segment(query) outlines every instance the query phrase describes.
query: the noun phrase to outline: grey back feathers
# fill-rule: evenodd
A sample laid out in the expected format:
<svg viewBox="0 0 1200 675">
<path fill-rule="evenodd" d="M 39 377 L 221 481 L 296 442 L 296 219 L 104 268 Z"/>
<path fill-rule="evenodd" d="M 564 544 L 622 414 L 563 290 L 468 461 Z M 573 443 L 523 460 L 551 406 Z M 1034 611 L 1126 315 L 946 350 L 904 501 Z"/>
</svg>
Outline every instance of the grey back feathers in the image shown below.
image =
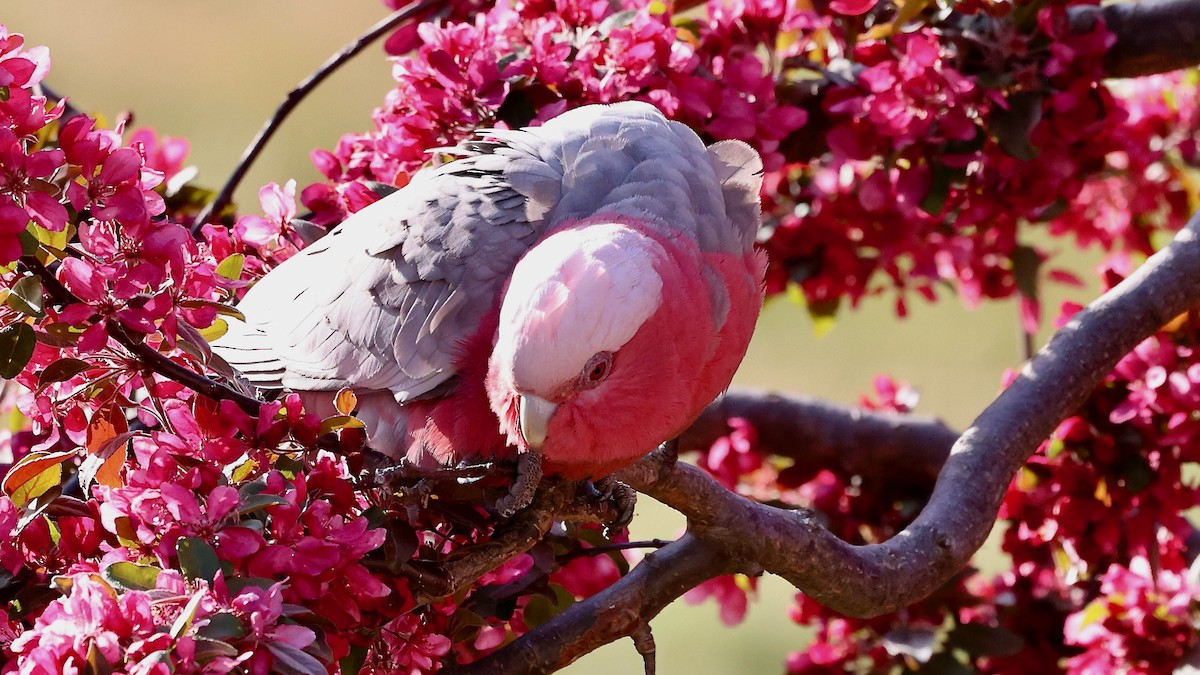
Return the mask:
<svg viewBox="0 0 1200 675">
<path fill-rule="evenodd" d="M 409 185 L 355 214 L 325 237 L 273 270 L 249 291 L 239 306 L 247 322 L 231 322 L 229 332 L 213 345 L 217 352 L 257 387 L 323 391 L 350 386 L 362 390 L 390 390 L 400 402 L 438 393 L 453 376 L 458 350 L 499 302 L 499 296 L 518 259 L 556 225 L 606 212 L 637 218 L 666 233 L 695 237 L 703 251 L 748 252 L 758 229 L 762 163 L 754 149 L 738 141 L 724 141 L 706 149 L 690 128 L 667 120 L 648 103 L 629 102 L 575 109 L 537 128 L 481 131 L 482 140 L 466 141 L 453 151 L 466 157 L 419 172 Z"/>
</svg>

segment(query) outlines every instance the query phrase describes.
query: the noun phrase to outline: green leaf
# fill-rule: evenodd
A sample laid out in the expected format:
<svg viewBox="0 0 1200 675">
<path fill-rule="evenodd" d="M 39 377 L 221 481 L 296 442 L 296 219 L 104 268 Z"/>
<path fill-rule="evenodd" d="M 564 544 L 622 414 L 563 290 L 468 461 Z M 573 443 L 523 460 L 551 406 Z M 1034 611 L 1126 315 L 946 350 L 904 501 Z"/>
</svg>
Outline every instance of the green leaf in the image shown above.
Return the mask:
<svg viewBox="0 0 1200 675">
<path fill-rule="evenodd" d="M 36 342 L 36 337 L 32 327 L 24 323 L 18 323 L 0 329 L 0 377 L 7 379 L 12 379 L 21 372 L 32 356 Z"/>
<path fill-rule="evenodd" d="M 901 26 L 916 18 L 922 11 L 931 4 L 932 0 L 904 0 L 899 4 L 899 8 L 893 22 L 895 26 Z"/>
<path fill-rule="evenodd" d="M 1106 620 L 1110 614 L 1106 600 L 1103 598 L 1094 600 L 1085 607 L 1083 616 L 1076 629 L 1081 630 L 1092 624 Z"/>
<path fill-rule="evenodd" d="M 940 163 L 931 163 L 931 183 L 928 191 L 921 201 L 919 207 L 922 211 L 935 216 L 940 214 L 950 193 L 950 187 L 956 172 Z"/>
<path fill-rule="evenodd" d="M 237 488 L 241 499 L 244 500 L 249 497 L 256 495 L 266 489 L 267 485 L 264 480 L 254 480 L 256 481 L 247 482 L 240 485 Z"/>
<path fill-rule="evenodd" d="M 243 271 L 245 255 L 236 253 L 225 258 L 215 269 L 216 274 L 228 280 L 235 281 L 239 279 Z"/>
<path fill-rule="evenodd" d="M 203 579 L 211 583 L 220 567 L 219 558 L 211 545 L 202 539 L 196 538 L 181 538 L 176 545 L 181 570 L 189 580 Z"/>
<path fill-rule="evenodd" d="M 198 635 L 196 639 L 195 656 L 196 663 L 205 664 L 219 657 L 236 657 L 239 651 L 223 641 L 207 639 Z"/>
<path fill-rule="evenodd" d="M 1034 248 L 1022 245 L 1015 248 L 1011 255 L 1014 280 L 1020 293 L 1027 298 L 1034 299 L 1038 298 L 1038 275 L 1043 259 Z"/>
<path fill-rule="evenodd" d="M 977 671 L 962 663 L 951 654 L 946 652 L 941 652 L 934 655 L 928 662 L 923 664 L 915 672 L 924 675 L 976 675 Z"/>
<path fill-rule="evenodd" d="M 35 255 L 39 249 L 39 245 L 38 238 L 27 229 L 18 234 L 18 240 L 22 249 L 22 255 L 29 256 Z"/>
<path fill-rule="evenodd" d="M 1007 657 L 1019 653 L 1025 644 L 1022 637 L 1002 627 L 975 623 L 965 623 L 957 626 L 949 633 L 948 644 L 965 651 L 972 656 L 993 657 Z"/>
<path fill-rule="evenodd" d="M 47 492 L 50 488 L 60 486 L 62 478 L 62 464 L 79 456 L 75 449 L 55 452 L 32 452 L 26 455 L 13 464 L 4 475 L 0 487 L 18 507 L 22 507 L 31 500 Z"/>
<path fill-rule="evenodd" d="M 192 596 L 187 604 L 173 624 L 169 633 L 172 638 L 178 638 L 187 634 L 190 629 L 200 605 L 206 594 L 198 592 Z"/>
<path fill-rule="evenodd" d="M 352 646 L 347 656 L 341 659 L 339 664 L 342 675 L 357 675 L 364 666 L 368 652 L 367 648 L 362 646 Z"/>
<path fill-rule="evenodd" d="M 49 509 L 61 496 L 61 484 L 52 487 L 44 493 L 33 498 L 23 506 L 21 516 L 13 533 L 14 536 L 21 533 L 26 527 L 44 515 Z M 53 520 L 47 520 L 53 534 Z"/>
<path fill-rule="evenodd" d="M 16 282 L 10 290 L 6 303 L 12 308 L 27 315 L 39 318 L 44 316 L 43 286 L 40 279 L 36 275 L 22 278 Z"/>
<path fill-rule="evenodd" d="M 325 675 L 327 671 L 324 665 L 314 657 L 292 646 L 278 642 L 269 642 L 266 646 L 274 659 L 271 670 L 276 673 L 280 673 L 284 675 Z"/>
<path fill-rule="evenodd" d="M 992 110 L 989 120 L 989 128 L 1003 151 L 1012 156 L 1027 161 L 1037 158 L 1039 152 L 1030 139 L 1030 134 L 1041 119 L 1044 94 L 1037 92 L 1018 92 L 1008 97 L 1007 101 L 1009 105 L 1007 110 L 997 106 Z"/>
<path fill-rule="evenodd" d="M 569 594 L 563 586 L 556 584 L 550 584 L 549 589 L 555 594 L 553 599 L 541 594 L 533 596 L 528 600 L 523 616 L 523 620 L 530 629 L 534 628 L 545 623 L 569 607 L 574 603 L 574 597 Z"/>
<path fill-rule="evenodd" d="M 88 671 L 90 675 L 109 675 L 114 672 L 111 664 L 100 650 L 96 641 L 91 641 L 86 658 L 89 667 Z M 153 663 L 153 658 L 148 661 L 142 661 L 142 663 Z"/>
<path fill-rule="evenodd" d="M 247 588 L 252 587 L 267 591 L 276 583 L 272 580 L 259 577 L 229 577 L 226 581 L 230 593 L 235 596 L 239 594 Z"/>
<path fill-rule="evenodd" d="M 61 323 L 42 324 L 41 331 L 36 333 L 38 341 L 57 349 L 71 347 L 77 343 L 84 329 Z"/>
<path fill-rule="evenodd" d="M 31 232 L 37 243 L 45 246 L 57 253 L 56 257 L 62 257 L 63 252 L 71 238 L 75 232 L 75 228 L 69 224 L 63 229 L 54 231 L 43 228 L 36 224 L 31 223 L 27 231 Z"/>
<path fill-rule="evenodd" d="M 102 572 L 105 579 L 115 586 L 127 590 L 147 591 L 155 588 L 157 579 L 161 569 L 154 566 L 144 565 L 126 561 L 120 561 L 108 565 Z"/>
<path fill-rule="evenodd" d="M 250 512 L 272 505 L 285 505 L 289 503 L 286 499 L 277 495 L 269 494 L 256 494 L 242 499 L 237 511 L 239 515 L 244 515 Z"/>
<path fill-rule="evenodd" d="M 227 613 L 216 613 L 206 617 L 207 623 L 197 631 L 197 635 L 211 640 L 222 641 L 229 639 L 237 639 L 243 637 L 248 633 L 244 623 L 234 615 Z"/>
<path fill-rule="evenodd" d="M 319 429 L 319 435 L 321 435 L 342 429 L 362 429 L 366 427 L 363 422 L 356 418 L 348 415 L 337 415 L 323 420 Z"/>
<path fill-rule="evenodd" d="M 46 467 L 15 488 L 9 496 L 12 502 L 18 507 L 22 507 L 46 493 L 52 488 L 61 486 L 62 476 L 61 464 L 54 464 Z"/>
</svg>

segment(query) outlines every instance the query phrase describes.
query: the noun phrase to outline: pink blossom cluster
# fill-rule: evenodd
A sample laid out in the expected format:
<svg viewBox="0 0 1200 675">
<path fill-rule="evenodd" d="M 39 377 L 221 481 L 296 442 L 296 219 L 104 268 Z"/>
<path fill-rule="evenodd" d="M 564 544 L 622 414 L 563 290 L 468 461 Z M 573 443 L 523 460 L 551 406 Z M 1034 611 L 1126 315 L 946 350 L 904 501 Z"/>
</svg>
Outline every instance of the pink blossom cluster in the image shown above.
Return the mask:
<svg viewBox="0 0 1200 675">
<path fill-rule="evenodd" d="M 150 589 L 120 590 L 99 574 L 82 572 L 57 579 L 60 586 L 67 586 L 66 596 L 54 601 L 40 615 L 32 628 L 18 635 L 7 648 L 21 660 L 17 671 L 23 675 L 52 675 L 68 672 L 91 672 L 115 668 L 135 675 L 164 675 L 177 672 L 222 674 L 236 670 L 252 673 L 276 672 L 278 664 L 301 665 L 312 672 L 321 662 L 301 650 L 312 644 L 316 635 L 313 631 L 287 618 L 279 583 L 263 587 L 248 585 L 234 591 L 219 574 L 213 584 L 187 580 L 171 569 L 158 572 Z"/>
<path fill-rule="evenodd" d="M 1103 83 L 1102 56 L 1114 38 L 1100 22 L 1089 32 L 1074 32 L 1063 6 L 1038 11 L 1036 31 L 1016 27 L 1013 2 L 980 2 L 962 8 L 979 14 L 968 32 L 961 17 L 860 36 L 862 24 L 838 19 L 837 14 L 862 15 L 880 30 L 888 3 L 835 2 L 826 16 L 777 0 L 707 2 L 705 12 L 676 17 L 668 4 L 632 0 L 617 3 L 535 0 L 499 5 L 477 1 L 452 3 L 450 21 L 406 26 L 392 40 L 396 86 L 376 113 L 374 131 L 344 136 L 334 151 L 315 151 L 313 160 L 330 182 L 310 185 L 301 196 L 320 223 L 332 222 L 368 202 L 362 180 L 403 185 L 434 148 L 451 145 L 481 128 L 537 123 L 578 105 L 632 98 L 648 101 L 713 140 L 738 137 L 762 151 L 766 165 L 764 245 L 771 254 L 770 293 L 797 286 L 814 315 L 831 314 L 844 298 L 853 303 L 893 288 L 898 314 L 905 315 L 910 294 L 934 301 L 939 284 L 949 281 L 967 305 L 1018 294 L 1026 329 L 1036 330 L 1041 310 L 1036 287 L 1044 279 L 1077 284 L 1066 271 L 1040 269 L 1050 255 L 1025 242 L 1030 222 L 1107 251 L 1150 252 L 1153 232 L 1180 228 L 1187 215 L 1185 172 L 1199 161 L 1193 134 L 1200 121 L 1182 76 L 1150 78 L 1131 86 Z M 795 82 L 796 67 L 818 78 Z"/>
<path fill-rule="evenodd" d="M 1167 570 L 1154 570 L 1146 558 L 1138 556 L 1132 559 L 1128 567 L 1113 565 L 1101 577 L 1100 595 L 1066 620 L 1065 637 L 1068 643 L 1086 648 L 1085 652 L 1071 658 L 1068 663 L 1068 672 L 1087 675 L 1120 671 L 1138 675 L 1150 675 L 1181 664 L 1198 643 L 1195 627 L 1200 589 L 1190 574 Z"/>
<path fill-rule="evenodd" d="M 1037 329 L 1040 313 L 1036 287 L 1043 277 L 1074 284 L 1074 277 L 1059 270 L 1038 273 L 1048 255 L 1027 243 L 1028 224 L 1044 224 L 1052 233 L 1109 251 L 1151 252 L 1153 232 L 1178 230 L 1189 214 L 1183 189 L 1187 168 L 1195 165 L 1194 152 L 1178 157 L 1170 149 L 1194 136 L 1197 123 L 1193 100 L 1178 77 L 1149 79 L 1131 88 L 1102 82 L 1101 58 L 1113 39 L 1101 23 L 1088 34 L 1070 31 L 1064 8 L 1047 8 L 1038 13 L 1039 36 L 1018 32 L 1005 19 L 1014 6 L 1000 2 L 989 10 L 1000 18 L 987 22 L 988 40 L 978 44 L 959 39 L 953 26 L 925 26 L 899 37 L 857 42 L 852 55 L 854 80 L 830 87 L 823 100 L 828 149 L 769 183 L 765 196 L 774 208 L 772 235 L 765 244 L 772 255 L 770 290 L 777 293 L 797 283 L 814 313 L 827 313 L 843 298 L 853 301 L 894 288 L 898 314 L 905 315 L 910 290 L 932 301 L 940 282 L 950 281 L 966 304 L 1020 294 L 1026 330 Z M 1051 49 L 1038 45 L 1049 36 Z"/>
<path fill-rule="evenodd" d="M 145 353 L 201 377 L 211 363 L 207 342 L 239 289 L 308 242 L 296 218 L 294 185 L 269 185 L 260 192 L 264 216 L 243 216 L 232 228 L 208 227 L 198 242 L 184 226 L 196 208 L 187 195 L 186 142 L 144 130 L 111 129 L 35 92 L 50 65 L 46 49 L 24 47 L 23 37 L 0 26 L 0 249 L 9 265 L 0 271 L 10 296 L 0 310 L 7 368 L 14 373 L 2 396 L 5 419 L 25 419 L 24 431 L 5 426 L 0 514 L 0 558 L 7 598 L 22 590 L 0 627 L 3 672 L 53 673 L 88 669 L 143 673 L 301 670 L 323 672 L 354 651 L 379 655 L 395 646 L 375 640 L 399 623 L 445 628 L 461 609 L 453 603 L 415 609 L 408 577 L 392 572 L 416 554 L 436 561 L 465 543 L 485 541 L 491 530 L 485 518 L 466 534 L 444 539 L 445 514 L 426 516 L 420 549 L 385 546 L 384 511 L 374 484 L 359 485 L 361 434 L 337 425 L 330 431 L 292 395 L 249 414 L 230 401 L 216 402 L 163 375 Z M 507 584 L 527 574 L 543 578 L 551 569 L 518 564 L 480 582 Z M 429 636 L 431 659 L 411 659 L 412 673 L 439 669 L 445 636 Z M 482 640 L 468 656 L 496 648 L 509 634 L 506 627 L 498 639 Z M 318 450 L 318 446 L 352 454 L 342 457 Z"/>
<path fill-rule="evenodd" d="M 575 106 L 636 98 L 654 103 L 667 114 L 717 138 L 741 138 L 759 147 L 771 169 L 782 165 L 781 141 L 806 121 L 803 109 L 776 101 L 774 75 L 756 50 L 798 21 L 794 11 L 783 2 L 714 3 L 710 17 L 680 29 L 662 4 L 636 0 L 621 3 L 531 0 L 497 6 L 444 24 L 424 23 L 417 27 L 420 40 L 415 54 L 396 58 L 393 71 L 397 84 L 374 114 L 376 130 L 343 137 L 334 152 L 315 151 L 315 164 L 335 185 L 311 185 L 303 191 L 303 202 L 319 214 L 340 208 L 355 210 L 353 180 L 373 180 L 403 185 L 409 175 L 427 161 L 429 149 L 451 145 L 483 127 L 502 127 L 541 122 Z"/>
<path fill-rule="evenodd" d="M 1070 657 L 1069 672 L 1100 673 L 1114 663 L 1133 672 L 1158 672 L 1179 666 L 1183 654 L 1197 643 L 1192 627 L 1200 616 L 1189 572 L 1193 555 L 1188 549 L 1195 530 L 1184 514 L 1200 502 L 1200 494 L 1186 477 L 1187 466 L 1197 463 L 1196 387 L 1200 373 L 1200 356 L 1194 349 L 1200 325 L 1192 314 L 1184 315 L 1126 355 L 1075 416 L 1064 421 L 1011 485 L 1000 514 L 1009 522 L 1004 544 L 1022 581 L 1017 596 L 1053 599 L 1069 646 L 1057 654 Z M 1113 284 L 1123 276 L 1109 267 L 1107 277 Z M 1079 309 L 1068 305 L 1063 319 Z"/>
</svg>

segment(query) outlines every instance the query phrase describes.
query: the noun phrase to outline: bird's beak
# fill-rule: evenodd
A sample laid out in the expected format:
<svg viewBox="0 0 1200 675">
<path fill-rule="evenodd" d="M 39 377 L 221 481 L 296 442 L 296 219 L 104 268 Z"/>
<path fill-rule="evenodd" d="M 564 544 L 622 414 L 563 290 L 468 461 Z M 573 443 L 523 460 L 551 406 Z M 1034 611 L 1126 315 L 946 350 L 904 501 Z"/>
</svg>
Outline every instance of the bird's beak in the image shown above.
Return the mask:
<svg viewBox="0 0 1200 675">
<path fill-rule="evenodd" d="M 529 447 L 534 450 L 540 450 L 545 441 L 548 431 L 550 420 L 556 409 L 556 404 L 539 397 L 529 394 L 520 396 L 518 405 L 520 430 L 521 435 Z"/>
</svg>

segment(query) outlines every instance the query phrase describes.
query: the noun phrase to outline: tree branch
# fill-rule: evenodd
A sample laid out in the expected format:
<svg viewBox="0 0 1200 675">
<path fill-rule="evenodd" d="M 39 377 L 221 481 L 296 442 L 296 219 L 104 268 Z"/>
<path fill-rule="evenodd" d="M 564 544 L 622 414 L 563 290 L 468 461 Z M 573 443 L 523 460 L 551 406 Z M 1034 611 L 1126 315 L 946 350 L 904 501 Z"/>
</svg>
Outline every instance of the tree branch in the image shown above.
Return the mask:
<svg viewBox="0 0 1200 675">
<path fill-rule="evenodd" d="M 106 329 L 110 336 L 141 361 L 146 368 L 212 399 L 232 401 L 248 414 L 254 416 L 259 414 L 262 402 L 193 371 L 171 360 L 142 341 L 136 339 L 115 319 L 106 320 Z M 40 279 L 47 293 L 60 305 L 82 303 L 81 299 L 62 284 L 53 273 L 34 256 L 23 256 L 20 260 L 21 264 Z"/>
<path fill-rule="evenodd" d="M 481 576 L 539 543 L 555 523 L 560 521 L 601 523 L 610 521 L 619 515 L 613 505 L 604 502 L 579 498 L 576 483 L 563 482 L 554 484 L 538 492 L 533 503 L 511 519 L 501 523 L 489 541 L 458 548 L 449 561 L 434 565 L 439 582 L 427 582 L 415 596 L 415 602 L 419 605 L 453 594 L 472 584 Z"/>
<path fill-rule="evenodd" d="M 1121 357 L 1173 317 L 1200 304 L 1200 218 L 1194 216 L 1171 245 L 1155 255 L 1133 275 L 1078 314 L 1052 339 L 956 442 L 925 509 L 904 532 L 882 544 L 856 547 L 836 539 L 802 511 L 783 511 L 755 503 L 722 490 L 697 469 L 681 465 L 647 473 L 643 463 L 623 477 L 636 487 L 686 514 L 701 536 L 717 538 L 742 556 L 787 579 L 810 596 L 836 611 L 862 617 L 893 611 L 928 595 L 961 569 L 990 532 L 1003 495 L 1014 473 L 1063 418 L 1074 412 Z"/>
<path fill-rule="evenodd" d="M 876 412 L 836 404 L 809 396 L 772 394 L 749 390 L 733 390 L 710 405 L 680 439 L 679 451 L 707 450 L 715 440 L 729 432 L 727 420 L 735 417 L 746 418 L 756 428 L 760 453 L 792 458 L 797 466 L 813 470 L 829 469 L 844 477 L 861 476 L 865 490 L 882 485 L 907 488 L 928 495 L 959 433 L 932 416 L 906 415 Z"/>
<path fill-rule="evenodd" d="M 1111 77 L 1135 77 L 1168 72 L 1200 64 L 1200 3 L 1195 0 L 1143 0 L 1139 2 L 1126 1 L 1100 6 L 1080 6 L 1071 8 L 1071 25 L 1074 32 L 1088 32 L 1093 28 L 1097 16 L 1102 17 L 1106 26 L 1116 37 L 1116 41 L 1105 56 L 1104 65 L 1106 73 Z"/>
<path fill-rule="evenodd" d="M 283 122 L 307 95 L 345 63 L 400 24 L 439 4 L 438 0 L 420 0 L 395 11 L 373 26 L 365 33 L 328 58 L 319 68 L 289 92 L 276 110 L 247 147 L 234 170 L 215 198 L 198 215 L 192 225 L 191 231 L 194 237 L 206 222 L 215 215 L 219 217 L 222 212 L 231 202 L 232 196 L 253 163 Z"/>
<path fill-rule="evenodd" d="M 904 532 L 880 544 L 855 546 L 835 538 L 807 510 L 788 510 L 757 503 L 722 488 L 714 479 L 694 466 L 676 463 L 657 452 L 617 474 L 620 479 L 687 516 L 690 531 L 683 539 L 652 555 L 609 589 L 576 605 L 486 659 L 450 672 L 551 672 L 603 644 L 634 633 L 668 603 L 697 584 L 721 574 L 771 572 L 782 576 L 803 592 L 835 611 L 854 616 L 874 616 L 893 611 L 926 597 L 962 569 L 992 529 L 1001 500 L 1014 473 L 1063 418 L 1075 411 L 1123 355 L 1174 317 L 1200 304 L 1200 219 L 1198 213 L 1167 247 L 1152 257 L 1133 275 L 1090 305 L 1066 324 L 955 443 L 925 509 Z M 759 403 L 735 395 L 727 405 L 753 415 Z M 701 428 L 692 437 L 701 440 L 715 432 Z M 714 424 L 708 412 L 699 424 Z M 801 425 L 800 434 L 813 435 Z"/>
<path fill-rule="evenodd" d="M 683 538 L 648 556 L 616 584 L 586 600 L 576 603 L 547 623 L 531 631 L 517 641 L 489 656 L 468 665 L 447 667 L 443 672 L 452 675 L 469 675 L 495 673 L 549 673 L 565 666 L 599 646 L 636 633 L 673 600 L 702 582 L 719 575 L 738 571 L 732 558 L 726 554 L 718 543 L 687 534 Z"/>
</svg>

